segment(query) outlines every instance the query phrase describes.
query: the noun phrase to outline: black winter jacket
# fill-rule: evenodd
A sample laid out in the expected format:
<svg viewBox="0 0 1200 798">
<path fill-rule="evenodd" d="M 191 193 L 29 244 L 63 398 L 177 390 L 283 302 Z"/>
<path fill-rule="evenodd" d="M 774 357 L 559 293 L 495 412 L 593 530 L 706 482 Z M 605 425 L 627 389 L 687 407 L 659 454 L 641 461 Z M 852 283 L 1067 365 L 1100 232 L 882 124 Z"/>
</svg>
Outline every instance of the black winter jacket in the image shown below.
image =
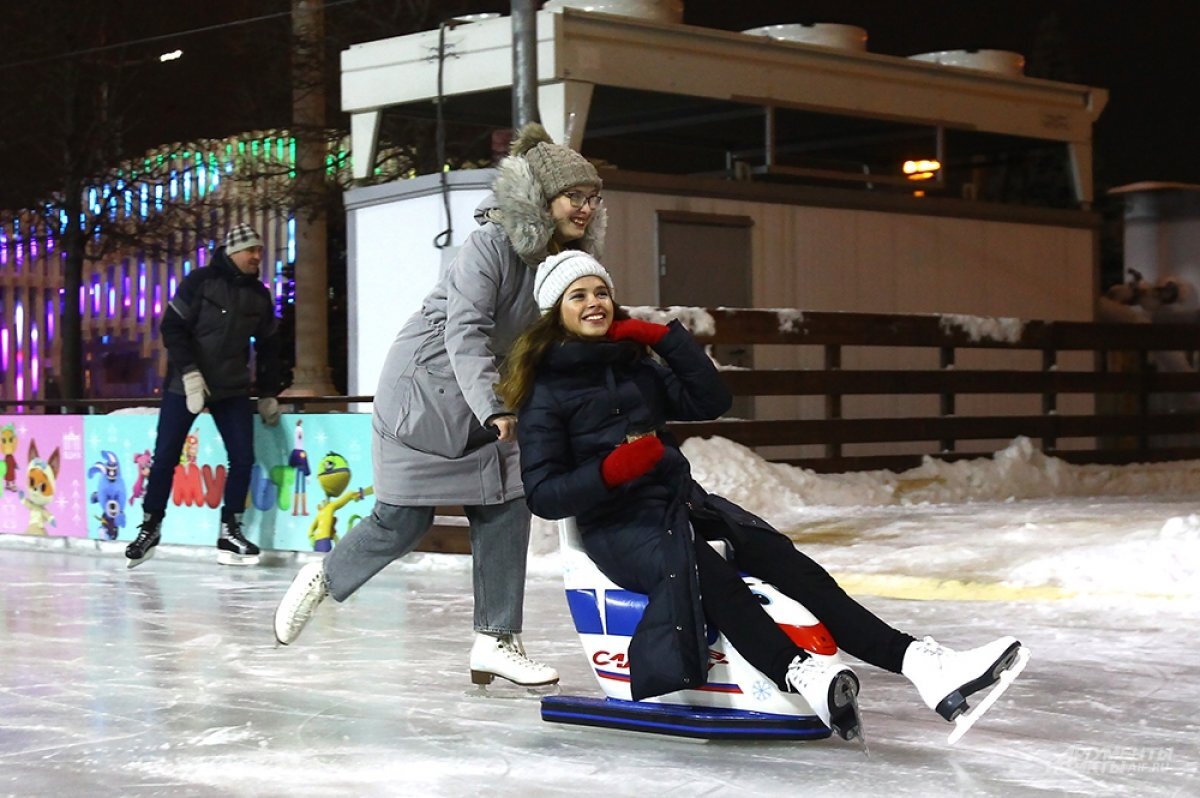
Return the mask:
<svg viewBox="0 0 1200 798">
<path fill-rule="evenodd" d="M 160 331 L 168 353 L 168 367 L 164 388 L 172 393 L 183 393 L 182 373 L 199 367 L 213 401 L 250 393 L 249 348 L 251 337 L 255 339 L 256 389 L 261 396 L 275 396 L 285 388 L 278 320 L 274 314 L 274 304 L 270 293 L 257 275 L 243 274 L 230 259 L 222 246 L 216 253 L 209 265 L 193 270 L 182 281 L 163 315 Z"/>
<path fill-rule="evenodd" d="M 526 499 L 533 513 L 547 519 L 576 516 L 585 549 L 603 573 L 622 587 L 647 594 L 650 602 L 630 644 L 631 690 L 635 700 L 705 684 L 707 669 L 707 648 L 691 539 L 693 518 L 720 519 L 720 523 L 770 530 L 764 522 L 720 497 L 709 495 L 692 479 L 689 464 L 663 425 L 667 420 L 709 420 L 728 410 L 732 398 L 709 358 L 683 327 L 674 321 L 655 349 L 669 367 L 654 362 L 640 346 L 625 342 L 571 340 L 554 346 L 540 363 L 531 395 L 519 413 L 518 431 Z M 665 445 L 664 457 L 647 475 L 610 490 L 601 479 L 601 462 L 632 433 L 658 431 Z"/>
</svg>

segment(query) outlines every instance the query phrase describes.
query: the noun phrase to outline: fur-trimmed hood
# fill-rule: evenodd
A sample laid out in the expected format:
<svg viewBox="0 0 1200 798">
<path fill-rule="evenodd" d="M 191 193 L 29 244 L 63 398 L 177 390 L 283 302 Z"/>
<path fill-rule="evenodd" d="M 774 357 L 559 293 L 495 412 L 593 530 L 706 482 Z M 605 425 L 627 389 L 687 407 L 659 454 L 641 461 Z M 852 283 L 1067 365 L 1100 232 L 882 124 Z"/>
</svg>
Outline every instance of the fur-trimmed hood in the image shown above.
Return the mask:
<svg viewBox="0 0 1200 798">
<path fill-rule="evenodd" d="M 508 156 L 501 161 L 493 187 L 493 194 L 477 209 L 477 217 L 481 211 L 484 218 L 497 224 L 502 228 L 516 252 L 525 263 L 535 267 L 550 254 L 547 248 L 555 229 L 553 219 L 549 211 L 549 201 L 526 160 L 518 156 Z M 578 247 L 602 261 L 607 220 L 606 210 L 602 203 L 593 213 L 592 219 L 583 238 L 578 243 Z"/>
</svg>

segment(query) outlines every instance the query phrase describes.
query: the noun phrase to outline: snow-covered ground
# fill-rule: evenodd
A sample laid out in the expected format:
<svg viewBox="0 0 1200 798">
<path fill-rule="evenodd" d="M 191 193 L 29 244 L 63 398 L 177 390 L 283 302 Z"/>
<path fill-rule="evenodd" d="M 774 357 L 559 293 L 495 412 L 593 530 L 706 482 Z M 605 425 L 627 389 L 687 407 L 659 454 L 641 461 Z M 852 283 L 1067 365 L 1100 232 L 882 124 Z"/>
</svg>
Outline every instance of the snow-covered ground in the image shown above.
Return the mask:
<svg viewBox="0 0 1200 798">
<path fill-rule="evenodd" d="M 161 796 L 786 795 L 1194 795 L 1200 782 L 1200 652 L 1194 629 L 1200 602 L 1200 463 L 1084 468 L 1044 458 L 1022 439 L 988 460 L 928 465 L 908 472 L 823 475 L 766 463 L 735 443 L 691 440 L 684 446 L 701 483 L 763 515 L 837 575 L 869 607 L 901 629 L 965 647 L 1004 633 L 1017 634 L 1034 654 L 1026 673 L 957 747 L 945 745 L 949 726 L 923 707 L 903 678 L 860 666 L 871 759 L 837 740 L 802 743 L 691 743 L 665 738 L 546 724 L 539 719 L 537 700 L 520 689 L 497 687 L 481 698 L 466 677 L 471 611 L 469 560 L 453 555 L 416 555 L 390 568 L 343 606 L 323 606 L 296 646 L 274 648 L 269 618 L 297 563 L 250 569 L 219 568 L 208 551 L 172 547 L 138 570 L 126 571 L 119 545 L 0 537 L 0 794 Z M 599 695 L 565 611 L 552 525 L 538 522 L 530 563 L 525 642 L 531 653 L 560 669 L 565 693 Z"/>
</svg>

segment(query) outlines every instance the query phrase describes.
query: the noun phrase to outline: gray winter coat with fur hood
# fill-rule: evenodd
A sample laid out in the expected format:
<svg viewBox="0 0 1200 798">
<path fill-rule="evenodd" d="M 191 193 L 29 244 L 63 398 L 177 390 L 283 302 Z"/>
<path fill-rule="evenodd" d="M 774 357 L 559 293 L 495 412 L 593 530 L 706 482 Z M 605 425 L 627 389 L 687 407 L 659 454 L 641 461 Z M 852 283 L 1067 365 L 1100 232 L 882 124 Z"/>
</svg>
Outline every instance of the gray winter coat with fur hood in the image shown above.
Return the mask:
<svg viewBox="0 0 1200 798">
<path fill-rule="evenodd" d="M 468 236 L 456 257 L 446 266 L 420 308 L 400 330 L 386 358 L 374 402 L 372 448 L 376 497 L 385 503 L 408 506 L 499 504 L 523 496 L 517 444 L 498 441 L 483 425 L 495 415 L 511 412 L 495 394 L 500 364 L 518 335 L 539 316 L 532 290 L 536 267 L 545 257 L 555 227 L 541 191 L 523 158 L 510 158 L 502 162 L 490 195 L 474 213 L 481 226 Z M 606 223 L 603 205 L 594 214 L 586 236 L 575 245 L 600 258 Z"/>
</svg>

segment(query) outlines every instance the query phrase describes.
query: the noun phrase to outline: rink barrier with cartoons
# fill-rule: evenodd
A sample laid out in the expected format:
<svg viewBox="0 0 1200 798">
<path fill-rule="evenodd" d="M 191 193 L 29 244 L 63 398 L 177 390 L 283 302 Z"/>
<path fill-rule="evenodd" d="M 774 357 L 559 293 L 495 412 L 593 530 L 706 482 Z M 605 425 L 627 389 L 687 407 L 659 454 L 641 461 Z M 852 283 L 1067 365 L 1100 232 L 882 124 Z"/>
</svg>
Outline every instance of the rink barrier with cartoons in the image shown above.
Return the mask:
<svg viewBox="0 0 1200 798">
<path fill-rule="evenodd" d="M 0 454 L 5 487 L 0 494 L 0 533 L 110 541 L 133 539 L 142 517 L 141 506 L 155 443 L 157 412 L 151 411 L 90 416 L 21 414 L 0 416 Z M 324 552 L 371 507 L 370 415 L 358 413 L 285 414 L 276 428 L 255 422 L 255 461 L 243 519 L 247 536 L 267 550 Z M 163 533 L 164 544 L 212 546 L 216 539 L 227 468 L 225 449 L 211 417 L 206 413 L 197 418 L 175 471 Z"/>
<path fill-rule="evenodd" d="M 546 721 L 653 733 L 701 739 L 825 739 L 831 734 L 800 695 L 783 691 L 743 658 L 724 636 L 709 628 L 708 682 L 702 687 L 637 701 L 631 700 L 628 647 L 648 600 L 645 595 L 620 588 L 604 576 L 584 551 L 574 518 L 558 522 L 565 591 L 570 612 L 592 670 L 606 698 L 556 695 L 542 697 L 541 716 Z M 747 583 L 768 614 L 795 643 L 817 657 L 839 660 L 838 646 L 823 625 L 802 606 L 766 582 L 746 576 Z"/>
<path fill-rule="evenodd" d="M 723 379 L 745 408 L 730 418 L 668 425 L 677 439 L 719 436 L 760 451 L 766 458 L 824 472 L 912 468 L 926 456 L 949 460 L 992 455 L 996 445 L 1022 437 L 1033 439 L 1044 454 L 1071 462 L 1112 464 L 1200 459 L 1200 367 L 1196 367 L 1198 324 L 1043 321 L 941 314 L 885 314 L 720 308 L 632 308 L 633 315 L 657 321 L 679 318 L 724 366 Z M 156 410 L 100 415 L 52 415 L 65 402 L 0 400 L 0 455 L 5 488 L 0 495 L 0 533 L 120 540 L 132 538 L 155 438 Z M 370 505 L 353 497 L 370 486 L 370 414 L 302 411 L 370 402 L 370 397 L 287 398 L 297 412 L 286 415 L 278 428 L 255 425 L 256 461 L 244 519 L 248 535 L 266 550 L 322 551 Z M 198 420 L 179 465 L 163 532 L 165 543 L 212 545 L 225 473 L 223 446 L 207 413 Z M 463 527 L 448 528 L 428 550 L 469 552 Z M 146 403 L 138 400 L 86 400 L 92 408 Z M 747 356 L 771 367 L 740 364 Z"/>
</svg>

